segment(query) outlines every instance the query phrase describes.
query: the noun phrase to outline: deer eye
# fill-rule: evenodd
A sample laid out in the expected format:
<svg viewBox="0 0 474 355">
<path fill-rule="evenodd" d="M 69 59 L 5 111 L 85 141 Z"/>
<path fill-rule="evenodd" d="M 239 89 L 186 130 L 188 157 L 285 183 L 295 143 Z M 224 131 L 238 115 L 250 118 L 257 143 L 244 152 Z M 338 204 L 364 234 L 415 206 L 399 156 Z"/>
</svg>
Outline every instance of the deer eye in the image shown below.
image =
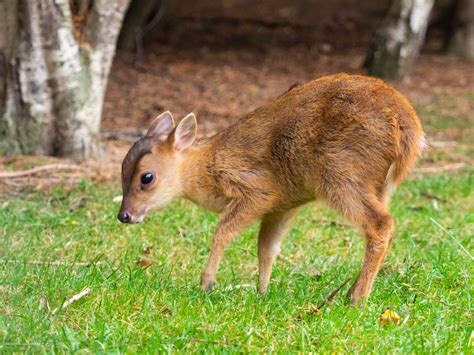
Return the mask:
<svg viewBox="0 0 474 355">
<path fill-rule="evenodd" d="M 146 185 L 150 184 L 153 180 L 154 177 L 152 173 L 148 172 L 141 175 L 141 183 L 142 185 Z"/>
</svg>

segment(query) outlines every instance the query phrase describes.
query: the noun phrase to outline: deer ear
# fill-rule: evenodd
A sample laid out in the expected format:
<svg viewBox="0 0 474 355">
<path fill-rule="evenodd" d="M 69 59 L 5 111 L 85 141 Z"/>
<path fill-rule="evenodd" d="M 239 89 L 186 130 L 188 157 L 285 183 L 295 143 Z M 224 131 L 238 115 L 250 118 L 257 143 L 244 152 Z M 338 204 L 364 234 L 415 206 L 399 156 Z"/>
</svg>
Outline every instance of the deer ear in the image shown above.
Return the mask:
<svg viewBox="0 0 474 355">
<path fill-rule="evenodd" d="M 192 145 L 196 138 L 197 132 L 197 121 L 194 113 L 190 113 L 181 120 L 177 127 L 175 131 L 174 138 L 174 146 L 176 151 L 182 151 Z"/>
<path fill-rule="evenodd" d="M 145 136 L 151 138 L 156 138 L 163 141 L 167 139 L 170 134 L 173 130 L 175 126 L 174 120 L 172 115 L 170 111 L 166 111 L 155 118 L 152 122 Z"/>
</svg>

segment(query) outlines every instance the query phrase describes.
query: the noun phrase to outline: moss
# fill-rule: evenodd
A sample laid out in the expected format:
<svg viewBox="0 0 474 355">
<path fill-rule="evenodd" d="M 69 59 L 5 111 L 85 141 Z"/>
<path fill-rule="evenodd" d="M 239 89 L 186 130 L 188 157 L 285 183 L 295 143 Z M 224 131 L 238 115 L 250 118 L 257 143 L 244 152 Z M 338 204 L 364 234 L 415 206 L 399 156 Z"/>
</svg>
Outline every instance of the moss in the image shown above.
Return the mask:
<svg viewBox="0 0 474 355">
<path fill-rule="evenodd" d="M 0 117 L 0 156 L 11 155 L 16 154 L 22 152 L 16 138 L 15 132 L 11 124 L 11 120 L 5 117 Z"/>
<path fill-rule="evenodd" d="M 400 44 L 392 51 L 385 50 L 380 50 L 375 53 L 368 64 L 368 71 L 370 75 L 390 80 L 401 80 L 403 76 L 400 63 Z"/>
</svg>

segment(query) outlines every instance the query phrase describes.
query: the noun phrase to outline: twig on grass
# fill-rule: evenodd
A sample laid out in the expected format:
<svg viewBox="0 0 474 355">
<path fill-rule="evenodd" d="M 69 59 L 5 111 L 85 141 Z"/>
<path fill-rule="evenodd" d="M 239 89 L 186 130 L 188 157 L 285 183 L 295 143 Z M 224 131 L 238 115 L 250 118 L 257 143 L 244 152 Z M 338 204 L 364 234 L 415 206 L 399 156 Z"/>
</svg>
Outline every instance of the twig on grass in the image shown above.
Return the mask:
<svg viewBox="0 0 474 355">
<path fill-rule="evenodd" d="M 352 278 L 353 277 L 349 277 L 339 286 L 333 291 L 318 305 L 311 304 L 306 310 L 305 313 L 310 315 L 314 314 L 319 313 L 322 307 L 323 307 L 333 299 L 337 294 Z M 302 319 L 301 315 L 297 317 L 297 321 Z"/>
<path fill-rule="evenodd" d="M 5 172 L 0 172 L 0 179 L 4 179 L 21 177 L 28 176 L 51 170 L 81 170 L 82 168 L 81 166 L 72 164 L 46 164 L 48 165 L 39 166 L 31 169 L 19 171 Z"/>
<path fill-rule="evenodd" d="M 90 293 L 91 289 L 87 287 L 77 294 L 76 294 L 69 299 L 65 301 L 62 305 L 54 309 L 51 313 L 51 315 L 53 315 L 57 313 L 60 310 L 64 309 L 73 303 L 79 300 L 84 297 Z"/>
<path fill-rule="evenodd" d="M 34 265 L 38 265 L 61 266 L 85 266 L 98 265 L 105 264 L 102 262 L 93 262 L 97 260 L 102 256 L 100 254 L 100 256 L 96 258 L 90 262 L 75 262 L 71 263 L 58 261 L 36 261 L 26 260 L 4 259 L 0 259 L 0 263 L 7 264 L 12 264 L 16 265 L 21 264 Z"/>
<path fill-rule="evenodd" d="M 352 280 L 352 276 L 348 278 L 342 283 L 342 284 L 328 295 L 317 307 L 318 311 L 327 303 L 331 301 L 342 288 L 351 280 Z"/>
</svg>

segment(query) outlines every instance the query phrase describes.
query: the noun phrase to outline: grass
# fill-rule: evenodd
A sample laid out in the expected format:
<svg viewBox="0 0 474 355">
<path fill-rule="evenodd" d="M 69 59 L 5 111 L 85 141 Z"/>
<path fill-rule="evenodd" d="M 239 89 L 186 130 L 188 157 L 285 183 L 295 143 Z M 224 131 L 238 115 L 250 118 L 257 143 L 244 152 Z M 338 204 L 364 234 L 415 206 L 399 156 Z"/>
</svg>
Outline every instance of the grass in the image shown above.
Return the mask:
<svg viewBox="0 0 474 355">
<path fill-rule="evenodd" d="M 349 307 L 344 296 L 348 286 L 318 313 L 310 312 L 311 306 L 319 303 L 348 277 L 356 275 L 363 256 L 363 241 L 355 230 L 330 221 L 340 221 L 337 215 L 320 205 L 310 205 L 300 213 L 283 247 L 282 255 L 276 262 L 269 293 L 263 297 L 256 294 L 257 268 L 255 226 L 244 233 L 228 250 L 219 273 L 215 290 L 209 294 L 202 293 L 198 286 L 199 274 L 206 260 L 211 235 L 217 221 L 216 217 L 184 201 L 175 202 L 167 209 L 151 214 L 144 223 L 134 226 L 120 225 L 115 218 L 118 207 L 111 199 L 119 193 L 118 184 L 83 181 L 74 186 L 59 186 L 47 195 L 38 192 L 0 200 L 0 258 L 16 263 L 0 262 L 0 352 L 38 352 L 87 350 L 94 352 L 145 352 L 182 350 L 281 351 L 441 352 L 473 352 L 473 276 L 473 227 L 474 223 L 473 174 L 468 171 L 455 176 L 431 176 L 405 182 L 393 198 L 392 210 L 397 222 L 397 236 L 390 254 L 378 277 L 368 305 L 361 309 Z M 40 306 L 40 299 L 44 294 L 53 308 L 86 287 L 92 288 L 91 294 L 51 317 Z M 381 326 L 379 316 L 387 305 L 396 310 L 402 318 L 399 325 Z M 143 268 L 136 264 L 143 256 L 143 250 L 151 245 L 150 266 Z M 227 291 L 227 285 L 252 285 Z M 62 260 L 66 265 L 52 265 L 47 262 Z M 42 261 L 47 263 L 34 265 L 26 261 Z M 89 266 L 77 263 L 90 262 Z"/>
<path fill-rule="evenodd" d="M 456 146 L 430 150 L 425 155 L 424 164 L 442 164 L 462 158 L 468 168 L 455 175 L 427 176 L 406 181 L 395 194 L 391 207 L 397 226 L 396 239 L 365 308 L 351 308 L 344 296 L 349 284 L 317 313 L 311 311 L 348 277 L 357 275 L 363 255 L 363 240 L 354 229 L 346 227 L 336 214 L 318 204 L 310 205 L 299 214 L 276 262 L 269 291 L 265 296 L 258 296 L 255 287 L 257 279 L 256 226 L 245 232 L 227 251 L 213 292 L 206 294 L 199 290 L 199 275 L 206 261 L 212 233 L 218 218 L 185 201 L 177 201 L 164 210 L 153 213 L 140 225 L 124 226 L 115 219 L 118 207 L 111 200 L 120 193 L 118 183 L 82 181 L 74 186 L 59 186 L 49 193 L 32 192 L 13 197 L 0 196 L 0 352 L 149 352 L 225 350 L 239 352 L 283 351 L 423 353 L 427 352 L 474 353 L 473 303 L 474 239 L 474 171 L 469 163 L 474 155 L 472 147 L 473 124 L 464 112 L 455 112 L 455 107 L 474 104 L 474 96 L 454 96 L 418 109 L 424 120 L 424 126 L 431 139 L 456 142 Z M 52 316 L 39 305 L 45 295 L 53 309 L 86 287 L 92 288 L 89 295 Z M 402 316 L 400 324 L 380 325 L 379 318 L 385 307 L 390 307 Z M 145 258 L 153 263 L 144 269 L 141 264 Z M 62 265 L 51 264 L 61 260 Z"/>
</svg>

